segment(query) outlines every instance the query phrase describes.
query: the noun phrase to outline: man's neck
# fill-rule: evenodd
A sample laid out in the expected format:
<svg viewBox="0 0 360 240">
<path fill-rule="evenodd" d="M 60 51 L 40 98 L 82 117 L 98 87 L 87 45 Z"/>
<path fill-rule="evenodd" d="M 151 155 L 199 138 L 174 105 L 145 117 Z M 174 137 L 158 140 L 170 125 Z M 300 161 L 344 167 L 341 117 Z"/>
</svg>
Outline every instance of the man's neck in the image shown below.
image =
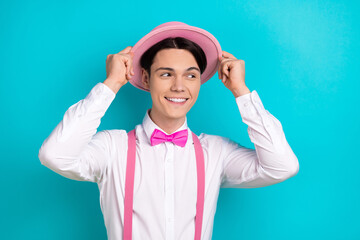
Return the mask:
<svg viewBox="0 0 360 240">
<path fill-rule="evenodd" d="M 151 109 L 149 113 L 149 115 L 152 121 L 158 126 L 165 131 L 166 134 L 170 134 L 177 130 L 178 129 L 183 125 L 185 121 L 185 117 L 179 119 L 169 118 L 164 118 L 160 116 L 152 109 Z"/>
</svg>

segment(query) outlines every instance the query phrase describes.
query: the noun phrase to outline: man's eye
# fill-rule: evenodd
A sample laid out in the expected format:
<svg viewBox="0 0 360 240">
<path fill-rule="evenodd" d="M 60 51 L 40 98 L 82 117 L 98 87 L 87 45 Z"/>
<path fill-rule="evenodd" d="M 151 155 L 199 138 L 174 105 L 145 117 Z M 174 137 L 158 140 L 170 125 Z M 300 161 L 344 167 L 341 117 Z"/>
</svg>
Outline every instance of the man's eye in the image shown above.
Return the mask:
<svg viewBox="0 0 360 240">
<path fill-rule="evenodd" d="M 163 76 L 167 77 L 166 74 L 170 74 L 168 75 L 171 76 L 171 73 L 164 73 L 159 76 Z M 189 76 L 193 76 L 190 78 L 196 78 L 196 75 L 192 74 L 187 75 Z"/>
<path fill-rule="evenodd" d="M 164 73 L 159 76 L 164 76 L 164 74 L 171 74 L 169 73 Z"/>
</svg>

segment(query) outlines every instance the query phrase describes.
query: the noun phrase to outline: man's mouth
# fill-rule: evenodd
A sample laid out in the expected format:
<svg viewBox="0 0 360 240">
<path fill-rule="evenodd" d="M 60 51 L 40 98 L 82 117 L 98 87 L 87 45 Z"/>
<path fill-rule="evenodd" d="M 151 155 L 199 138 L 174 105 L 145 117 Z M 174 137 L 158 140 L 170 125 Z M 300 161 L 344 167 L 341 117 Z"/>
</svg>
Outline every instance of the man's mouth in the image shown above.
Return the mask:
<svg viewBox="0 0 360 240">
<path fill-rule="evenodd" d="M 171 98 L 165 97 L 165 99 L 166 99 L 170 102 L 176 104 L 183 104 L 190 98 Z"/>
</svg>

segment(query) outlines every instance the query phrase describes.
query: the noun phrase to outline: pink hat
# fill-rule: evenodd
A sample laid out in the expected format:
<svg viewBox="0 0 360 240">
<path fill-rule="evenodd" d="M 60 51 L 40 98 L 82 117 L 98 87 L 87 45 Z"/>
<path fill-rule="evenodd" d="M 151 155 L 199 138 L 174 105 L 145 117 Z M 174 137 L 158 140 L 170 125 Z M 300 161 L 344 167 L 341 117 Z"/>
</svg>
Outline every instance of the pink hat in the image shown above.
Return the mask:
<svg viewBox="0 0 360 240">
<path fill-rule="evenodd" d="M 146 89 L 145 89 L 141 81 L 141 76 L 142 76 L 140 63 L 140 59 L 144 52 L 145 52 L 151 47 L 158 42 L 166 38 L 171 37 L 182 37 L 192 41 L 199 45 L 202 49 L 206 55 L 207 65 L 204 71 L 201 75 L 201 84 L 205 83 L 208 80 L 215 74 L 218 68 L 219 64 L 219 59 L 222 55 L 222 51 L 219 43 L 215 37 L 207 31 L 197 27 L 194 27 L 184 23 L 176 21 L 164 23 L 156 27 L 150 32 L 138 41 L 133 47 L 131 51 L 134 52 L 133 61 L 133 68 L 135 73 L 129 81 L 132 85 L 142 90 L 150 92 Z"/>
</svg>

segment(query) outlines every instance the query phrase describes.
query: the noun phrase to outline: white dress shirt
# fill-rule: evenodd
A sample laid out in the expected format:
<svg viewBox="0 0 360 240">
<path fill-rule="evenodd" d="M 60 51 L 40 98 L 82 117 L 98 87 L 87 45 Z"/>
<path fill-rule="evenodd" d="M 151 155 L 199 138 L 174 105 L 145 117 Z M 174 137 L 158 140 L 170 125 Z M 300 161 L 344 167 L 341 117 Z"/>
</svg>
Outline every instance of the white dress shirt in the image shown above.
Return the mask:
<svg viewBox="0 0 360 240">
<path fill-rule="evenodd" d="M 73 105 L 66 111 L 62 120 L 43 143 L 39 151 L 39 158 L 42 164 L 60 175 L 75 180 L 97 182 L 100 194 L 100 204 L 109 240 L 121 240 L 123 235 L 125 180 L 127 155 L 127 132 L 122 129 L 97 131 L 102 118 L 116 95 L 113 91 L 100 81 L 92 89 L 86 97 Z M 145 114 L 142 124 L 136 125 L 136 156 L 133 211 L 133 240 L 140 240 L 176 240 L 194 240 L 197 191 L 196 161 L 191 132 L 186 119 L 183 125 L 174 132 L 188 128 L 188 141 L 183 148 L 168 141 L 154 146 L 150 146 L 150 138 L 155 127 L 165 132 L 152 121 L 148 114 L 149 108 Z M 204 152 L 205 170 L 205 196 L 202 231 L 202 239 L 211 240 L 214 217 L 216 210 L 219 188 L 250 188 L 267 186 L 281 182 L 295 175 L 299 169 L 298 160 L 287 142 L 280 122 L 264 108 L 257 93 L 254 89 L 252 92 L 235 98 L 243 122 L 248 125 L 248 134 L 256 150 L 243 147 L 228 138 L 202 133 L 198 136 Z"/>
</svg>

